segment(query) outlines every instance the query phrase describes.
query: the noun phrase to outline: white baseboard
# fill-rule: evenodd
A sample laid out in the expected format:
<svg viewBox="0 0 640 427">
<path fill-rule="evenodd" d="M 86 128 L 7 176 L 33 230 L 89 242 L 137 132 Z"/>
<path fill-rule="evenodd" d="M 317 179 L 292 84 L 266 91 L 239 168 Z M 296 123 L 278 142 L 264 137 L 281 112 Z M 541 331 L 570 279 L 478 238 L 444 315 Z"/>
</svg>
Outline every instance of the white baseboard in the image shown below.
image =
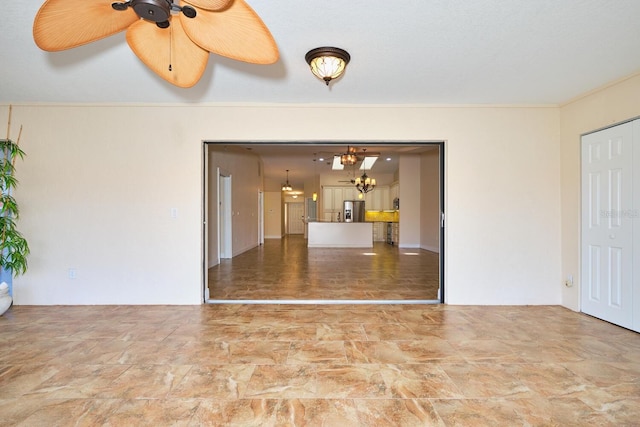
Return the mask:
<svg viewBox="0 0 640 427">
<path fill-rule="evenodd" d="M 398 244 L 398 248 L 405 249 L 421 249 L 420 245 L 418 244 Z"/>
<path fill-rule="evenodd" d="M 430 246 L 426 245 L 428 246 L 422 246 L 421 249 L 436 253 L 440 253 L 440 248 L 438 247 Z"/>
</svg>

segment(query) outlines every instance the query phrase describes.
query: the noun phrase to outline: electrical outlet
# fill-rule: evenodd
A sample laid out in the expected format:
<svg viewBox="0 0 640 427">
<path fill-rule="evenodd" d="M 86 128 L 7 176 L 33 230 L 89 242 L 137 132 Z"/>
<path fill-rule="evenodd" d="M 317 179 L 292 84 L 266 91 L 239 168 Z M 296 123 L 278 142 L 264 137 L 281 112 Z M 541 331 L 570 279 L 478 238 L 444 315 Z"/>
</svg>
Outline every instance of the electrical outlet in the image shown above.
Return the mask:
<svg viewBox="0 0 640 427">
<path fill-rule="evenodd" d="M 76 279 L 77 276 L 76 269 L 72 268 L 69 268 L 68 271 L 68 278 L 71 279 Z"/>
<path fill-rule="evenodd" d="M 569 288 L 573 286 L 573 277 L 572 275 L 568 275 L 567 278 L 564 283 L 566 287 L 568 287 Z"/>
</svg>

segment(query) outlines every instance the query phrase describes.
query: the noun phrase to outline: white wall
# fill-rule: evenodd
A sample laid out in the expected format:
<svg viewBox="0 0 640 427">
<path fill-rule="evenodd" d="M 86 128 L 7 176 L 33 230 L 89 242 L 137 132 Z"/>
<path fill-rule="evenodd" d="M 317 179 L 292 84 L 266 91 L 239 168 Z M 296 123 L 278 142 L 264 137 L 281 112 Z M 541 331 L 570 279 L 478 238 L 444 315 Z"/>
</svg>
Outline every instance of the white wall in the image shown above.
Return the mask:
<svg viewBox="0 0 640 427">
<path fill-rule="evenodd" d="M 313 140 L 324 133 L 328 121 L 336 130 L 332 137 L 346 142 L 361 140 L 445 140 L 446 146 L 446 301 L 453 304 L 556 304 L 560 302 L 560 177 L 559 110 L 554 107 L 311 106 L 307 105 L 252 106 L 178 105 L 14 105 L 13 124 L 24 124 L 23 147 L 29 156 L 18 167 L 19 186 L 16 196 L 22 207 L 20 226 L 31 244 L 30 271 L 15 281 L 15 304 L 199 304 L 203 301 L 202 192 L 202 140 Z M 69 279 L 67 269 L 77 268 L 77 279 Z M 0 117 L 6 117 L 7 106 L 1 107 Z M 170 216 L 171 208 L 178 210 L 176 219 Z"/>
<path fill-rule="evenodd" d="M 562 281 L 570 275 L 574 277 L 574 286 L 570 288 L 562 286 L 562 304 L 574 310 L 580 310 L 580 159 L 580 135 L 640 116 L 640 73 L 600 89 L 568 103 L 561 108 L 561 160 L 562 216 L 561 220 L 562 232 L 562 273 L 558 281 Z"/>
</svg>

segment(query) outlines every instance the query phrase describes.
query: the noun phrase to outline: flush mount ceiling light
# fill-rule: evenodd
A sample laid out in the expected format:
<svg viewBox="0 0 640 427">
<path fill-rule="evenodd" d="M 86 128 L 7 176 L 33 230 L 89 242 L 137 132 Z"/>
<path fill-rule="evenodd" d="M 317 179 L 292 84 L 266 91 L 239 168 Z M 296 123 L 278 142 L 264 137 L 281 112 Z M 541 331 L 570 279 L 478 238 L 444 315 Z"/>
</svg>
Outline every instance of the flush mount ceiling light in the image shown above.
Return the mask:
<svg viewBox="0 0 640 427">
<path fill-rule="evenodd" d="M 341 76 L 350 60 L 350 56 L 349 53 L 342 49 L 334 47 L 321 47 L 310 50 L 305 56 L 305 60 L 309 65 L 313 74 L 320 79 L 325 81 L 325 82 L 328 87 L 330 81 Z"/>
</svg>

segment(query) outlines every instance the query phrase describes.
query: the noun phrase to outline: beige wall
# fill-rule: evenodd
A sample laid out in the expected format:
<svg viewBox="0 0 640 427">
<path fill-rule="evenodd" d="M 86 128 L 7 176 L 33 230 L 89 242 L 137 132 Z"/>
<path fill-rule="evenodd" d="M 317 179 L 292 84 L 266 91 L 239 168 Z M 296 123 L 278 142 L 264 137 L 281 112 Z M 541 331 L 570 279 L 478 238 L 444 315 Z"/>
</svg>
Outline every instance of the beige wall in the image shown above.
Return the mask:
<svg viewBox="0 0 640 427">
<path fill-rule="evenodd" d="M 208 267 L 218 265 L 218 169 L 222 175 L 231 177 L 232 187 L 232 253 L 234 257 L 258 245 L 258 192 L 262 189 L 261 162 L 258 156 L 248 152 L 238 147 L 209 144 L 207 146 L 209 162 L 208 167 L 208 216 L 207 220 L 208 230 Z"/>
<path fill-rule="evenodd" d="M 421 248 L 427 250 L 435 252 L 440 252 L 440 151 L 437 149 L 428 152 L 421 155 L 421 173 L 420 177 L 421 181 L 421 204 L 420 208 L 421 216 L 421 227 L 420 244 Z"/>
<path fill-rule="evenodd" d="M 421 240 L 421 159 L 420 155 L 401 155 L 399 159 L 399 198 L 401 203 L 400 208 L 399 237 L 398 247 L 403 248 L 420 248 Z"/>
<path fill-rule="evenodd" d="M 30 271 L 15 281 L 15 304 L 197 304 L 203 301 L 203 246 L 202 242 L 203 140 L 272 141 L 313 140 L 326 133 L 326 122 L 333 125 L 332 139 L 346 141 L 369 140 L 446 140 L 446 302 L 456 304 L 556 304 L 561 301 L 560 270 L 560 127 L 558 107 L 499 107 L 433 106 L 183 105 L 15 105 L 12 123 L 24 125 L 23 146 L 29 157 L 17 167 L 20 184 L 16 195 L 22 207 L 21 228 L 31 244 Z M 68 278 L 68 268 L 76 268 L 77 278 Z M 0 117 L 6 117 L 7 106 L 1 106 Z"/>
<path fill-rule="evenodd" d="M 580 141 L 581 135 L 640 116 L 640 74 L 592 92 L 565 105 L 560 108 L 561 126 L 561 153 L 562 167 L 561 172 L 562 204 L 562 277 L 566 278 L 571 274 L 574 278 L 574 286 L 570 288 L 562 287 L 562 304 L 572 309 L 579 310 L 580 292 Z"/>
<path fill-rule="evenodd" d="M 282 200 L 282 194 L 279 192 L 265 192 L 264 205 L 264 232 L 265 238 L 275 238 L 280 239 L 284 234 L 282 227 L 282 209 L 283 205 Z"/>
</svg>

